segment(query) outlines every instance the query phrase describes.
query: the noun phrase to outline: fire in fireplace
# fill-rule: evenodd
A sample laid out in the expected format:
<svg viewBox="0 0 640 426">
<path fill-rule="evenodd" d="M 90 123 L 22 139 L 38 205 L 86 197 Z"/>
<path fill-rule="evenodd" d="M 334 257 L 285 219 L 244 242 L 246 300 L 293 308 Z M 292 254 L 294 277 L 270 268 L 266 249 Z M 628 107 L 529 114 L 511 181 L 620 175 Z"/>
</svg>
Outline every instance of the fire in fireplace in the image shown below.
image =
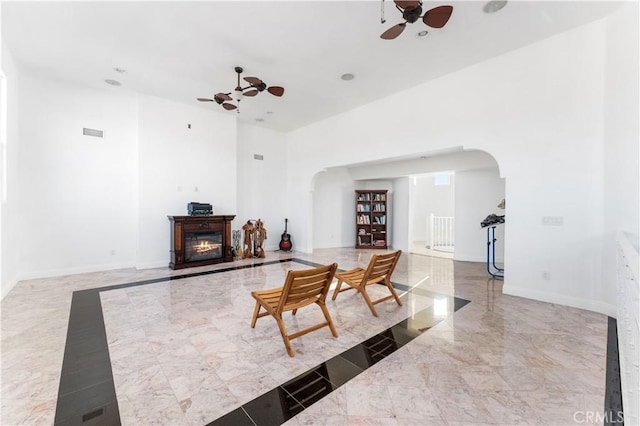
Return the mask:
<svg viewBox="0 0 640 426">
<path fill-rule="evenodd" d="M 223 235 L 221 231 L 216 231 L 209 233 L 185 233 L 185 262 L 191 262 L 214 259 L 218 259 L 223 257 Z"/>
</svg>

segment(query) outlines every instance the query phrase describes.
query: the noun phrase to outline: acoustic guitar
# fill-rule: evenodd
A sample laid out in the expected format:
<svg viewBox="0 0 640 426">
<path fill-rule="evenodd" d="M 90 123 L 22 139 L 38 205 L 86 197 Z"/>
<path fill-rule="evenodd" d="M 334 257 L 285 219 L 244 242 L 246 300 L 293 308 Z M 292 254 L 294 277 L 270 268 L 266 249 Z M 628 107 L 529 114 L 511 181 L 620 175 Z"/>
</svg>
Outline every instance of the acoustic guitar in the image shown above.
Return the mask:
<svg viewBox="0 0 640 426">
<path fill-rule="evenodd" d="M 285 219 L 285 229 L 283 233 L 281 235 L 281 239 L 279 245 L 279 249 L 282 251 L 290 251 L 292 248 L 291 236 L 290 235 L 287 231 L 288 219 Z"/>
</svg>

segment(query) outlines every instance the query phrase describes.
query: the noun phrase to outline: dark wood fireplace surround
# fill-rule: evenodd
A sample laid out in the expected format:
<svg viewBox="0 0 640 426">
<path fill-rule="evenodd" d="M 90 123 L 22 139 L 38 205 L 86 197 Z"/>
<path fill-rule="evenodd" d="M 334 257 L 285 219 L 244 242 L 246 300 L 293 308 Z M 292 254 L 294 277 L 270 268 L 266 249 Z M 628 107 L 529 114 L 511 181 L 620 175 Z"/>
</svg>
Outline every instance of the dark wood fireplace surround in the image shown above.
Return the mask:
<svg viewBox="0 0 640 426">
<path fill-rule="evenodd" d="M 169 266 L 173 269 L 201 266 L 223 262 L 229 262 L 233 261 L 232 249 L 231 222 L 235 217 L 235 215 L 209 215 L 205 216 L 168 216 L 171 223 L 171 257 Z M 185 256 L 185 234 L 190 233 L 209 233 L 211 232 L 222 232 L 223 256 L 219 258 L 195 261 L 186 261 Z"/>
</svg>

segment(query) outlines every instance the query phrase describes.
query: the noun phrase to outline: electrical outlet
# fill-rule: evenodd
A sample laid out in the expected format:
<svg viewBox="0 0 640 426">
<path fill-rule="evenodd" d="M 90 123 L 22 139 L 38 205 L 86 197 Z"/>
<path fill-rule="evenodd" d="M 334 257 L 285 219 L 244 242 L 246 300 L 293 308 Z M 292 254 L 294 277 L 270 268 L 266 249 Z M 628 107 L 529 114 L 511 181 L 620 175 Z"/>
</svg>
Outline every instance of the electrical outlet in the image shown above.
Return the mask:
<svg viewBox="0 0 640 426">
<path fill-rule="evenodd" d="M 543 271 L 542 274 L 542 279 L 545 280 L 550 280 L 550 272 L 548 271 Z"/>
</svg>

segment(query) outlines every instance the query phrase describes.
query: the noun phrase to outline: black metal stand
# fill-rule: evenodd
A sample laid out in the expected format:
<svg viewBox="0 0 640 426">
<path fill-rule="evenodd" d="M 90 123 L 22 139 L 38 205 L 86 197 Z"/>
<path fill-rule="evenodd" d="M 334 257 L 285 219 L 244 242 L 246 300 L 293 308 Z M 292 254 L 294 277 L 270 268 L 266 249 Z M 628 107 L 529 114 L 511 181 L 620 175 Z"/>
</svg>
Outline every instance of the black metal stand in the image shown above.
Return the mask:
<svg viewBox="0 0 640 426">
<path fill-rule="evenodd" d="M 487 228 L 487 259 L 486 263 L 487 271 L 490 276 L 494 278 L 503 279 L 504 277 L 504 269 L 497 266 L 495 262 L 495 245 L 496 241 L 495 234 L 495 230 L 496 226 L 492 226 Z"/>
</svg>

